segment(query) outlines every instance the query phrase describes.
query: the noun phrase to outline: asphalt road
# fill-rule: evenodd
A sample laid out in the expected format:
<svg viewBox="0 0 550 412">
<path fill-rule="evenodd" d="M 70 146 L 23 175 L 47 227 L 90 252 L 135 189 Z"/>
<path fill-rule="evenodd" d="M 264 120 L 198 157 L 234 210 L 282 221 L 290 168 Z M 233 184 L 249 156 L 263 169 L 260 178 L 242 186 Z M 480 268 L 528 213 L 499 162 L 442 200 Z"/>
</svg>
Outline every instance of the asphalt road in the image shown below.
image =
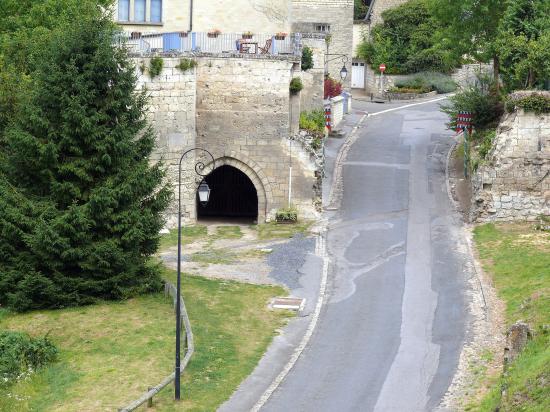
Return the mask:
<svg viewBox="0 0 550 412">
<path fill-rule="evenodd" d="M 452 142 L 445 125 L 446 116 L 439 112 L 436 102 L 369 117 L 359 131 L 359 137 L 350 150 L 343 168 L 344 188 L 340 209 L 331 216 L 327 241 L 332 263 L 328 296 L 314 335 L 294 367 L 263 408 L 265 412 L 310 411 L 350 411 L 411 412 L 436 410 L 454 375 L 466 333 L 467 318 L 465 256 L 460 253 L 459 219 L 453 210 L 447 195 L 445 183 L 445 159 Z"/>
</svg>

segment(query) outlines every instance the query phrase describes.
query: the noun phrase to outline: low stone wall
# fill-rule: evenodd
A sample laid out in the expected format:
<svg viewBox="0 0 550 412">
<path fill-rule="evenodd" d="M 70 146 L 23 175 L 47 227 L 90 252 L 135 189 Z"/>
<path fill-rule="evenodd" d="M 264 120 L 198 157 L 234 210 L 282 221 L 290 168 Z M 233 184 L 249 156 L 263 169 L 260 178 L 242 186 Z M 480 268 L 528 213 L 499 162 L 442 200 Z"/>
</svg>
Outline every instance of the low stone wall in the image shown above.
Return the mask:
<svg viewBox="0 0 550 412">
<path fill-rule="evenodd" d="M 425 93 L 404 93 L 392 92 L 388 93 L 388 94 L 392 100 L 411 100 L 419 98 L 423 98 L 432 97 L 436 96 L 438 94 L 436 90 L 431 92 Z"/>
<path fill-rule="evenodd" d="M 493 69 L 492 64 L 480 63 L 474 64 L 466 64 L 455 70 L 451 75 L 453 79 L 459 87 L 464 88 L 474 84 L 477 80 L 479 74 L 491 74 Z"/>
<path fill-rule="evenodd" d="M 337 96 L 328 100 L 331 108 L 331 120 L 332 128 L 335 129 L 338 127 L 342 120 L 344 115 L 344 98 L 341 96 Z"/>
<path fill-rule="evenodd" d="M 474 192 L 471 219 L 480 222 L 490 221 L 535 220 L 538 215 L 550 215 L 550 115 L 537 115 L 519 110 L 505 116 L 499 126 L 493 147 L 489 155 L 487 164 L 481 166 L 473 177 L 472 182 Z"/>
</svg>

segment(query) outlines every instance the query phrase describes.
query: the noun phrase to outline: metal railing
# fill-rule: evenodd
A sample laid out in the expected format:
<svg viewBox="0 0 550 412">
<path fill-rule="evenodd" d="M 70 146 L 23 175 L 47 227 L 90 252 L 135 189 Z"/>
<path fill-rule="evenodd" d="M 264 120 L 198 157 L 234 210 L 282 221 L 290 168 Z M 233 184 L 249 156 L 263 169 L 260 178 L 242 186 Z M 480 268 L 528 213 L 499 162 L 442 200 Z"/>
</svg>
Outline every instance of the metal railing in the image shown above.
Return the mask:
<svg viewBox="0 0 550 412">
<path fill-rule="evenodd" d="M 124 32 L 119 39 L 119 43 L 124 45 L 131 53 L 153 53 L 157 52 L 166 53 L 170 52 L 189 53 L 211 53 L 275 55 L 301 55 L 301 35 L 297 33 L 281 36 L 266 34 L 256 34 L 250 35 L 234 33 L 219 33 L 221 34 L 198 32 L 171 32 L 167 33 L 155 32 L 136 32 L 130 33 Z"/>
<path fill-rule="evenodd" d="M 183 340 L 183 346 L 184 356 L 181 363 L 181 370 L 180 375 L 184 371 L 190 359 L 194 352 L 194 341 L 190 323 L 184 302 L 182 297 L 181 302 L 181 312 L 180 321 L 183 326 L 182 330 L 184 331 Z M 175 380 L 175 372 L 173 372 L 157 385 L 148 389 L 148 391 L 139 398 L 130 403 L 124 407 L 117 410 L 120 412 L 130 412 L 147 402 L 148 406 L 152 406 L 152 399 L 157 394 L 165 387 Z M 172 296 L 174 307 L 176 304 L 176 287 L 169 282 L 165 282 L 165 296 Z"/>
</svg>

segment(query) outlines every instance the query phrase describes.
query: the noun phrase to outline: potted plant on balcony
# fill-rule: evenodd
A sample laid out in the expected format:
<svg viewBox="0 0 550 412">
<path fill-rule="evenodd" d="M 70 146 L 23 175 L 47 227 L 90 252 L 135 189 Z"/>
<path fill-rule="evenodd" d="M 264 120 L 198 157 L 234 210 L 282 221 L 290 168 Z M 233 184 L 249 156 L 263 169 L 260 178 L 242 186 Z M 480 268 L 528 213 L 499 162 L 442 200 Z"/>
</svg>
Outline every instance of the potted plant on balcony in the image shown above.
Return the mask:
<svg viewBox="0 0 550 412">
<path fill-rule="evenodd" d="M 242 39 L 252 39 L 253 35 L 254 34 L 250 31 L 247 31 L 242 34 Z"/>
<path fill-rule="evenodd" d="M 140 39 L 142 37 L 142 33 L 140 32 L 131 32 L 130 37 L 130 39 L 135 40 Z"/>
<path fill-rule="evenodd" d="M 278 40 L 284 40 L 288 34 L 284 32 L 279 32 L 275 34 L 275 39 Z"/>
<path fill-rule="evenodd" d="M 217 29 L 213 29 L 207 33 L 207 36 L 210 38 L 216 38 L 221 34 L 221 30 Z"/>
</svg>

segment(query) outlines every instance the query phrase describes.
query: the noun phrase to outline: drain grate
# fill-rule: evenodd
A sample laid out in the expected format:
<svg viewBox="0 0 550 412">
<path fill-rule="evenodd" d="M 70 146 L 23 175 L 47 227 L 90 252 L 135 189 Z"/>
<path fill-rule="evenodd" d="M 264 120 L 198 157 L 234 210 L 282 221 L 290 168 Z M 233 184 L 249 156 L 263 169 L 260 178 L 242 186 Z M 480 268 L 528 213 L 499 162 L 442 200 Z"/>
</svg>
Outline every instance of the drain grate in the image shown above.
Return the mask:
<svg viewBox="0 0 550 412">
<path fill-rule="evenodd" d="M 304 309 L 305 303 L 305 298 L 289 297 L 277 297 L 271 300 L 270 307 L 274 309 L 282 309 L 300 311 Z"/>
</svg>

